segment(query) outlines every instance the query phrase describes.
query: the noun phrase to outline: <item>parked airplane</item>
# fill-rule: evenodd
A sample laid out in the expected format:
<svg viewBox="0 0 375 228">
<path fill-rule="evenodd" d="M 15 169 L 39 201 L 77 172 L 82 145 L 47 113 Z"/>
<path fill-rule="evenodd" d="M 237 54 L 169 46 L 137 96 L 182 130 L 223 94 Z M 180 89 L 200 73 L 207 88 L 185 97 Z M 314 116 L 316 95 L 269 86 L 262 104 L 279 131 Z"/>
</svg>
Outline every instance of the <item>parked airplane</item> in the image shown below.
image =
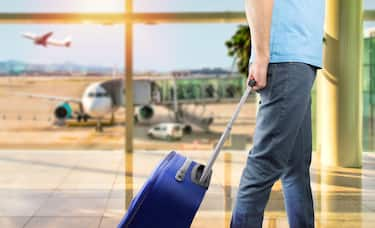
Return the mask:
<svg viewBox="0 0 375 228">
<path fill-rule="evenodd" d="M 58 120 L 64 120 L 70 118 L 76 118 L 78 122 L 82 121 L 86 121 L 90 118 L 95 118 L 97 121 L 97 125 L 96 130 L 101 131 L 102 129 L 101 122 L 104 117 L 110 114 L 114 114 L 120 107 L 124 107 L 125 104 L 124 99 L 124 81 L 121 79 L 114 79 L 106 81 L 93 83 L 88 86 L 84 91 L 81 98 L 65 97 L 54 96 L 34 94 L 17 94 L 22 95 L 32 98 L 46 99 L 56 101 L 60 101 L 63 102 L 57 105 L 54 111 L 55 118 Z M 135 95 L 134 104 L 136 105 L 135 112 L 135 118 L 138 120 L 146 120 L 152 118 L 154 113 L 154 108 L 150 105 L 151 91 L 151 81 L 140 80 L 134 82 L 134 91 L 143 92 Z M 79 111 L 73 114 L 70 103 L 78 104 L 79 108 Z"/>
<path fill-rule="evenodd" d="M 152 118 L 154 114 L 154 108 L 151 104 L 162 105 L 174 112 L 176 122 L 193 123 L 206 131 L 213 120 L 212 116 L 204 116 L 205 109 L 203 105 L 212 103 L 230 103 L 238 101 L 235 94 L 239 94 L 236 87 L 230 83 L 225 83 L 221 86 L 217 85 L 215 86 L 208 81 L 200 81 L 205 79 L 214 80 L 225 80 L 226 78 L 209 77 L 205 76 L 190 76 L 179 78 L 167 76 L 158 76 L 157 78 L 153 77 L 138 77 L 133 84 L 135 112 L 134 120 L 142 122 Z M 125 106 L 124 96 L 125 92 L 124 80 L 121 78 L 116 78 L 105 81 L 92 83 L 85 90 L 80 98 L 63 97 L 35 94 L 21 94 L 33 98 L 41 98 L 56 101 L 63 101 L 55 107 L 54 114 L 57 120 L 63 120 L 71 118 L 75 118 L 79 121 L 87 121 L 89 117 L 97 119 L 97 130 L 101 131 L 101 120 L 106 116 L 115 112 L 121 107 Z M 182 106 L 186 104 L 202 105 L 203 109 L 199 112 L 185 109 Z M 188 84 L 177 90 L 177 80 L 195 82 L 195 84 Z M 72 113 L 71 103 L 78 104 L 80 110 L 75 113 Z M 167 86 L 163 88 L 163 82 L 167 83 L 173 81 L 172 87 Z M 231 80 L 239 80 L 242 82 L 242 77 L 231 77 Z M 162 87 L 155 82 L 162 83 Z"/>
<path fill-rule="evenodd" d="M 28 39 L 30 39 L 34 41 L 34 44 L 39 45 L 46 47 L 49 45 L 56 46 L 65 47 L 69 48 L 70 47 L 72 42 L 70 37 L 69 39 L 69 37 L 62 41 L 51 39 L 51 37 L 53 34 L 53 32 L 48 32 L 48 33 L 41 35 L 37 35 L 29 33 L 23 33 L 22 36 Z"/>
</svg>

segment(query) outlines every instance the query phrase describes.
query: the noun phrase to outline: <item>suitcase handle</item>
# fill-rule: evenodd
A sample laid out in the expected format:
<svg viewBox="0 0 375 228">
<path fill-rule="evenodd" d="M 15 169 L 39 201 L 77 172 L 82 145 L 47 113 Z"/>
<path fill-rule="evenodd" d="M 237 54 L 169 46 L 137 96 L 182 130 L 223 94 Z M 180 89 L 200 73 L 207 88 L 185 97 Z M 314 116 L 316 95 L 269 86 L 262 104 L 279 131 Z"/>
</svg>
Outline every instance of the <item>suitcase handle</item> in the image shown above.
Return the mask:
<svg viewBox="0 0 375 228">
<path fill-rule="evenodd" d="M 238 116 L 240 111 L 242 107 L 245 103 L 252 89 L 252 87 L 256 85 L 256 81 L 252 79 L 253 80 L 249 80 L 247 88 L 235 110 L 235 111 L 232 116 L 224 131 L 215 147 L 215 148 L 212 155 L 208 161 L 207 165 L 205 166 L 204 170 L 200 179 L 200 183 L 204 183 L 210 174 L 213 166 L 224 144 L 224 143 L 230 134 L 233 125 Z"/>
</svg>

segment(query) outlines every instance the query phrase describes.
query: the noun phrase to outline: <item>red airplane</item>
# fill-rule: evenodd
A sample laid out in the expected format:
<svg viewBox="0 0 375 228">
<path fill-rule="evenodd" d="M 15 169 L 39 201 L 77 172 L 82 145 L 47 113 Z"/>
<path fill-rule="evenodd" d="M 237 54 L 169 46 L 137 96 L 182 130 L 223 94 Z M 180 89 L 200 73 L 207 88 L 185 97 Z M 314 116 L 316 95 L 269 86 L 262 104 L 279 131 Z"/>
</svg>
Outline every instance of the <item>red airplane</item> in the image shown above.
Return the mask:
<svg viewBox="0 0 375 228">
<path fill-rule="evenodd" d="M 69 48 L 70 47 L 72 42 L 70 37 L 69 39 L 69 37 L 62 41 L 51 39 L 51 37 L 53 34 L 53 32 L 49 32 L 40 36 L 34 34 L 28 33 L 26 33 L 22 34 L 22 36 L 28 39 L 30 39 L 34 41 L 34 44 L 39 45 L 46 47 L 49 45 L 56 46 L 65 47 Z"/>
</svg>

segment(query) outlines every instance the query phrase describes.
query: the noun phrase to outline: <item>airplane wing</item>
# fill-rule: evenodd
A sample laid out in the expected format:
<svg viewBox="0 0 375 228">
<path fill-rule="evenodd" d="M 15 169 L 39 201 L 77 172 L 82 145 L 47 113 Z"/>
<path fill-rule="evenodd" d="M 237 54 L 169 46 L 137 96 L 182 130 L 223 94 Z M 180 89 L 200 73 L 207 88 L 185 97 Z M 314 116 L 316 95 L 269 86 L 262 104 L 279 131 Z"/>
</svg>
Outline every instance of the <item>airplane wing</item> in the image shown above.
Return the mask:
<svg viewBox="0 0 375 228">
<path fill-rule="evenodd" d="M 81 99 L 69 97 L 67 97 L 53 96 L 47 95 L 31 94 L 18 93 L 15 95 L 21 96 L 25 96 L 30 98 L 47 99 L 45 100 L 56 101 L 70 102 L 74 103 L 81 104 Z"/>
<path fill-rule="evenodd" d="M 49 38 L 53 35 L 53 32 L 49 32 L 45 34 L 40 37 L 40 41 L 41 40 L 46 42 L 48 39 Z"/>
<path fill-rule="evenodd" d="M 23 33 L 22 35 L 23 37 L 29 39 L 34 40 L 38 37 L 36 35 L 29 33 Z"/>
</svg>

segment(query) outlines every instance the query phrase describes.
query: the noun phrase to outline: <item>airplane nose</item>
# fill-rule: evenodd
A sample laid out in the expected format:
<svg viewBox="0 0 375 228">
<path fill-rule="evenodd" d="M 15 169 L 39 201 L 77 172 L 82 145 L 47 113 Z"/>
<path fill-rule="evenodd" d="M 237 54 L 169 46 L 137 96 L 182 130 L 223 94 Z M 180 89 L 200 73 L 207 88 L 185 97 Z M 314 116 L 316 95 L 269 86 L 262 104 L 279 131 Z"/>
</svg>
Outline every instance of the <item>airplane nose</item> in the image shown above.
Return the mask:
<svg viewBox="0 0 375 228">
<path fill-rule="evenodd" d="M 85 103 L 85 106 L 87 107 L 84 107 L 86 111 L 90 116 L 97 117 L 102 117 L 110 112 L 110 111 L 111 106 L 109 101 L 105 99 L 93 99 Z"/>
</svg>

